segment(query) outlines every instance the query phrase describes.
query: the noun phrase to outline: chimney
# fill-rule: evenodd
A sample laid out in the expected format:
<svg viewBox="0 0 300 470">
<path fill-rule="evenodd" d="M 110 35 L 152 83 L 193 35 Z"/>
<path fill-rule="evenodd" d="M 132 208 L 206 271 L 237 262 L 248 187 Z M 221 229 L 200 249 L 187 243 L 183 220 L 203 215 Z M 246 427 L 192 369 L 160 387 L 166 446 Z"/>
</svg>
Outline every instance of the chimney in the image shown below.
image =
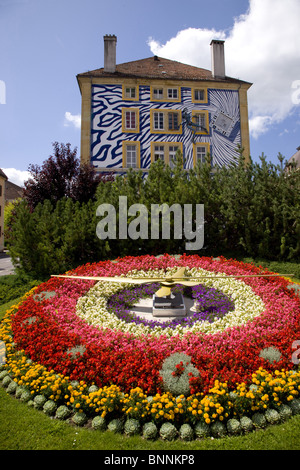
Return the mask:
<svg viewBox="0 0 300 470">
<path fill-rule="evenodd" d="M 222 40 L 212 40 L 210 44 L 211 46 L 211 52 L 212 74 L 215 79 L 216 78 L 224 79 L 225 77 L 225 68 L 224 47 L 224 41 Z"/>
<path fill-rule="evenodd" d="M 104 70 L 105 72 L 114 73 L 116 69 L 116 49 L 117 37 L 114 35 L 105 35 L 104 38 Z"/>
</svg>

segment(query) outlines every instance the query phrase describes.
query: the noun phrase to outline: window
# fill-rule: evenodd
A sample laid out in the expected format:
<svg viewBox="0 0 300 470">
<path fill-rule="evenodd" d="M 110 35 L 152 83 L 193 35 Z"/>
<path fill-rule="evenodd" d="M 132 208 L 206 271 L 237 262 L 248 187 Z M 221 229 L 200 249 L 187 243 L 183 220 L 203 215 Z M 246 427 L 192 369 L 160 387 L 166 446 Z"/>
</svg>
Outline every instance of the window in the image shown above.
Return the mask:
<svg viewBox="0 0 300 470">
<path fill-rule="evenodd" d="M 175 166 L 175 160 L 176 154 L 179 149 L 179 146 L 170 145 L 169 148 L 169 164 L 171 168 L 174 168 Z"/>
<path fill-rule="evenodd" d="M 198 163 L 202 164 L 206 162 L 207 155 L 210 153 L 210 147 L 209 143 L 196 143 L 198 144 L 194 144 L 194 167 L 197 166 Z"/>
<path fill-rule="evenodd" d="M 203 101 L 204 99 L 204 91 L 203 89 L 199 90 L 201 89 L 195 89 L 194 92 L 194 99 L 197 101 Z"/>
<path fill-rule="evenodd" d="M 136 113 L 133 111 L 126 111 L 125 114 L 125 128 L 128 129 L 135 129 L 136 127 Z"/>
<path fill-rule="evenodd" d="M 151 86 L 150 89 L 151 100 L 154 101 L 173 101 L 180 102 L 181 100 L 181 88 L 179 87 L 174 87 L 160 86 L 162 87 Z"/>
<path fill-rule="evenodd" d="M 124 142 L 123 143 L 123 167 L 128 168 L 139 168 L 140 166 L 140 144 L 139 142 L 131 141 L 126 141 Z"/>
<path fill-rule="evenodd" d="M 150 128 L 152 133 L 180 134 L 182 132 L 181 125 L 181 111 L 177 110 L 171 111 L 167 109 L 151 109 L 150 112 Z"/>
<path fill-rule="evenodd" d="M 201 112 L 197 111 L 192 111 L 192 121 L 195 126 L 195 130 L 196 134 L 208 134 L 209 132 L 209 121 L 208 110 L 207 112 L 206 110 Z"/>
<path fill-rule="evenodd" d="M 137 166 L 137 155 L 136 146 L 134 145 L 128 145 L 126 148 L 126 166 L 129 168 L 136 168 Z"/>
<path fill-rule="evenodd" d="M 207 89 L 201 88 L 192 88 L 191 92 L 192 98 L 192 102 L 197 103 L 205 103 L 208 101 L 207 96 Z"/>
<path fill-rule="evenodd" d="M 178 130 L 179 128 L 179 122 L 178 118 L 179 114 L 178 112 L 169 112 L 168 115 L 168 126 L 169 130 Z"/>
<path fill-rule="evenodd" d="M 202 130 L 205 129 L 205 113 L 199 113 L 194 116 L 195 122 L 197 126 L 197 127 L 201 128 L 198 130 Z"/>
<path fill-rule="evenodd" d="M 134 88 L 126 88 L 125 90 L 125 94 L 126 98 L 136 98 L 136 89 Z"/>
<path fill-rule="evenodd" d="M 176 154 L 178 150 L 182 151 L 183 146 L 181 142 L 151 142 L 151 163 L 159 160 L 163 160 L 167 164 L 174 168 L 174 162 Z"/>
<path fill-rule="evenodd" d="M 135 108 L 123 108 L 122 113 L 122 124 L 123 132 L 135 132 L 135 133 L 139 132 L 139 110 Z"/>
<path fill-rule="evenodd" d="M 169 99 L 178 99 L 178 89 L 176 88 L 169 88 L 167 91 L 168 100 Z"/>
<path fill-rule="evenodd" d="M 139 91 L 138 93 L 139 88 L 137 85 L 133 85 L 129 84 L 131 85 L 123 85 L 123 89 L 122 87 L 123 93 L 123 99 L 126 100 L 130 100 L 137 101 L 139 98 Z"/>
<path fill-rule="evenodd" d="M 164 146 L 162 145 L 155 145 L 154 148 L 154 161 L 156 161 L 160 159 L 164 161 L 165 157 Z"/>
<path fill-rule="evenodd" d="M 157 89 L 159 88 L 154 88 L 153 91 L 153 99 L 160 100 L 164 99 L 163 98 L 163 89 L 161 88 Z"/>
<path fill-rule="evenodd" d="M 196 151 L 196 156 L 197 162 L 204 163 L 205 163 L 206 151 L 206 147 L 204 146 L 197 146 Z"/>
<path fill-rule="evenodd" d="M 164 113 L 162 112 L 155 112 L 153 113 L 154 125 L 154 129 L 157 130 L 164 130 Z"/>
</svg>

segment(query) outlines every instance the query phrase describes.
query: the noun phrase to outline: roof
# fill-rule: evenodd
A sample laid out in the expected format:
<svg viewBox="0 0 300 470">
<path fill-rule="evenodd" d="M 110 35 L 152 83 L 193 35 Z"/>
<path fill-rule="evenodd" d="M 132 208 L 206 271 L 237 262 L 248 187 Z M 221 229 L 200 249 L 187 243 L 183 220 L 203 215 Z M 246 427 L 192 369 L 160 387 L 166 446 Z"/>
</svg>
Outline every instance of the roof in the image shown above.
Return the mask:
<svg viewBox="0 0 300 470">
<path fill-rule="evenodd" d="M 201 80 L 218 82 L 245 83 L 251 84 L 234 78 L 226 77 L 223 79 L 213 77 L 212 72 L 206 69 L 196 67 L 172 60 L 167 59 L 156 56 L 116 65 L 116 70 L 114 73 L 110 72 L 105 72 L 103 67 L 101 68 L 76 75 L 79 77 L 103 78 L 108 77 L 133 78 L 171 79 L 174 80 L 193 80 L 197 81 Z"/>
<path fill-rule="evenodd" d="M 5 199 L 8 200 L 14 200 L 19 198 L 23 196 L 23 188 L 9 181 L 6 181 L 5 184 Z"/>
<path fill-rule="evenodd" d="M 0 177 L 2 177 L 6 179 L 7 180 L 8 179 L 6 175 L 0 167 Z"/>
</svg>

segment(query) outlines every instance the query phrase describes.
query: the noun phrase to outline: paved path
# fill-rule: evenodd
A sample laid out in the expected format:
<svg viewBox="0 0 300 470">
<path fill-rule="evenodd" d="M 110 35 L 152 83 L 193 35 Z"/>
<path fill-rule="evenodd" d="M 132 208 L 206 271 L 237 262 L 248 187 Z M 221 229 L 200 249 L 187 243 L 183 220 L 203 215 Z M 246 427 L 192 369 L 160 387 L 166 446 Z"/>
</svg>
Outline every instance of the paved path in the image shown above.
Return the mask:
<svg viewBox="0 0 300 470">
<path fill-rule="evenodd" d="M 13 266 L 10 258 L 9 255 L 4 252 L 5 253 L 0 253 L 0 276 L 4 275 L 13 274 L 14 272 L 14 266 Z"/>
</svg>

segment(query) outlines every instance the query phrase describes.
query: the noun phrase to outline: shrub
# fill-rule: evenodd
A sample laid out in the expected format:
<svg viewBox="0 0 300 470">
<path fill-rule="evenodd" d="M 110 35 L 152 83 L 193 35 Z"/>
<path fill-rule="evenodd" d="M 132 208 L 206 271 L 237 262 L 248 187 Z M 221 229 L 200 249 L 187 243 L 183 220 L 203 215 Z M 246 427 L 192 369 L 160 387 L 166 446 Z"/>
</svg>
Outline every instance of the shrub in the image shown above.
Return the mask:
<svg viewBox="0 0 300 470">
<path fill-rule="evenodd" d="M 72 416 L 72 420 L 75 425 L 79 426 L 83 426 L 87 421 L 87 416 L 82 412 L 77 412 Z"/>
<path fill-rule="evenodd" d="M 14 274 L 3 276 L 0 277 L 0 305 L 1 305 L 17 298 L 23 295 L 31 289 L 36 286 L 41 282 L 37 280 L 30 280 L 27 275 L 18 276 Z"/>
<path fill-rule="evenodd" d="M 8 392 L 6 393 L 14 394 L 16 392 L 17 388 L 17 383 L 12 380 L 9 384 L 6 390 Z"/>
<path fill-rule="evenodd" d="M 176 396 L 181 395 L 187 396 L 191 392 L 190 387 L 190 381 L 192 377 L 200 377 L 199 371 L 191 364 L 191 357 L 185 354 L 181 353 L 175 353 L 170 356 L 164 360 L 160 374 L 162 378 L 165 390 L 171 393 Z"/>
<path fill-rule="evenodd" d="M 179 430 L 180 438 L 183 440 L 187 441 L 191 441 L 192 440 L 194 436 L 194 432 L 192 428 L 189 424 L 186 423 L 182 425 Z"/>
<path fill-rule="evenodd" d="M 218 421 L 216 421 L 211 425 L 210 429 L 213 436 L 214 437 L 224 437 L 227 433 L 226 427 L 222 422 Z"/>
<path fill-rule="evenodd" d="M 24 388 L 20 386 L 18 386 L 15 393 L 16 398 L 20 399 L 21 396 L 24 390 Z"/>
<path fill-rule="evenodd" d="M 208 424 L 200 422 L 199 422 L 195 425 L 194 430 L 194 432 L 197 437 L 200 438 L 204 438 L 209 436 L 210 434 L 210 428 Z"/>
<path fill-rule="evenodd" d="M 280 415 L 275 409 L 269 408 L 268 408 L 265 413 L 266 420 L 271 424 L 275 424 L 279 422 L 280 420 Z"/>
<path fill-rule="evenodd" d="M 40 394 L 38 395 L 36 395 L 33 400 L 34 402 L 34 407 L 38 409 L 42 409 L 44 405 L 47 400 L 45 396 Z"/>
<path fill-rule="evenodd" d="M 31 399 L 32 396 L 31 395 L 29 391 L 28 390 L 24 390 L 21 395 L 20 397 L 20 401 L 26 403 L 28 403 Z M 34 405 L 34 401 L 32 399 L 32 405 Z"/>
<path fill-rule="evenodd" d="M 68 418 L 69 417 L 71 412 L 67 406 L 63 405 L 62 405 L 58 407 L 56 411 L 55 417 L 60 420 L 64 420 Z"/>
<path fill-rule="evenodd" d="M 265 427 L 267 423 L 264 414 L 260 413 L 255 413 L 252 417 L 252 421 L 255 427 L 257 428 L 261 428 Z"/>
<path fill-rule="evenodd" d="M 175 426 L 171 423 L 164 423 L 160 428 L 159 433 L 162 439 L 167 440 L 173 440 L 177 438 L 178 434 L 178 432 Z"/>
<path fill-rule="evenodd" d="M 253 427 L 253 425 L 252 421 L 249 417 L 243 416 L 240 420 L 241 425 L 242 429 L 244 432 L 248 432 L 252 431 Z"/>
<path fill-rule="evenodd" d="M 100 416 L 95 416 L 92 421 L 92 428 L 98 430 L 105 430 L 106 428 L 106 422 L 105 418 L 104 418 Z"/>
<path fill-rule="evenodd" d="M 283 421 L 287 419 L 291 416 L 292 416 L 292 408 L 289 406 L 285 404 L 282 404 L 279 408 L 278 410 L 281 420 L 283 420 Z"/>
<path fill-rule="evenodd" d="M 145 439 L 155 439 L 157 436 L 158 430 L 156 425 L 152 422 L 147 422 L 149 423 L 145 423 L 142 430 L 142 434 Z"/>
<path fill-rule="evenodd" d="M 269 348 L 265 348 L 260 351 L 259 357 L 263 358 L 272 364 L 272 363 L 280 361 L 281 357 L 281 353 L 280 352 L 277 348 L 273 347 L 267 347 Z"/>
<path fill-rule="evenodd" d="M 227 423 L 227 427 L 228 433 L 233 435 L 240 434 L 242 430 L 242 427 L 240 421 L 237 421 L 239 420 L 232 418 L 234 419 L 229 419 Z"/>
<path fill-rule="evenodd" d="M 122 420 L 118 419 L 112 419 L 108 424 L 108 430 L 114 433 L 121 433 L 123 432 L 123 428 L 124 426 Z"/>
<path fill-rule="evenodd" d="M 141 426 L 138 420 L 134 419 L 127 419 L 124 426 L 124 430 L 125 434 L 130 436 L 133 435 L 139 434 L 141 430 Z"/>
<path fill-rule="evenodd" d="M 55 402 L 52 400 L 47 400 L 44 405 L 43 408 L 43 410 L 46 414 L 51 416 L 54 415 L 56 410 L 57 410 L 57 406 Z"/>
<path fill-rule="evenodd" d="M 12 380 L 10 376 L 8 375 L 6 375 L 2 380 L 2 384 L 4 388 L 7 388 L 8 387 Z"/>
<path fill-rule="evenodd" d="M 6 376 L 9 376 L 9 372 L 8 371 L 4 369 L 4 371 L 3 369 L 0 373 L 0 378 L 1 382 Z"/>
<path fill-rule="evenodd" d="M 290 406 L 292 410 L 293 414 L 300 414 L 300 400 L 295 398 L 290 402 Z"/>
</svg>

